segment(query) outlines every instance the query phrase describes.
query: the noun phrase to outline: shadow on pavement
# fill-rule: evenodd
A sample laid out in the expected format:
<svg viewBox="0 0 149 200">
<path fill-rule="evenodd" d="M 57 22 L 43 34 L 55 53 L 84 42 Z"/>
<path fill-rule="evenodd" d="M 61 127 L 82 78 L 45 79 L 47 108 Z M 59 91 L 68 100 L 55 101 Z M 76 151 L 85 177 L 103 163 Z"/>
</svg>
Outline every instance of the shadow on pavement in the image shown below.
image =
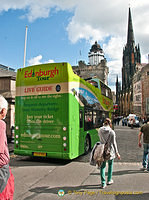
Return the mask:
<svg viewBox="0 0 149 200">
<path fill-rule="evenodd" d="M 68 187 L 70 186 L 57 187 L 49 188 L 48 186 L 40 187 L 36 187 L 29 190 L 31 192 L 33 192 L 33 194 L 26 198 L 23 199 L 26 200 L 30 200 L 36 197 L 40 194 L 47 193 L 57 194 L 58 196 L 58 191 L 61 190 L 62 190 L 66 193 L 64 194 L 73 195 L 71 194 L 79 195 L 85 193 L 83 194 L 88 194 L 89 196 L 89 193 L 93 195 L 93 193 L 97 193 L 93 191 L 88 191 L 88 189 L 92 189 L 92 190 L 96 189 L 100 189 L 100 184 L 98 185 L 84 185 L 80 186 Z"/>
<path fill-rule="evenodd" d="M 146 173 L 148 173 L 140 170 L 122 170 L 124 171 L 120 170 L 122 171 L 115 171 L 113 172 L 113 176 L 127 175 L 126 174 L 128 175 L 129 174 L 135 174 Z M 96 176 L 100 174 L 98 173 L 90 173 L 90 175 L 96 175 Z M 108 174 L 108 172 L 106 172 L 106 177 Z M 100 172 L 100 171 L 99 170 L 99 172 Z"/>
<path fill-rule="evenodd" d="M 69 164 L 72 161 L 67 160 L 57 159 L 47 158 L 37 157 L 21 156 L 17 156 L 13 155 L 13 157 L 11 157 L 10 164 L 10 166 L 16 167 L 21 166 L 49 166 L 47 165 L 51 166 L 55 166 L 56 163 L 57 167 L 59 165 L 61 166 Z M 14 156 L 15 159 L 13 159 Z"/>
</svg>

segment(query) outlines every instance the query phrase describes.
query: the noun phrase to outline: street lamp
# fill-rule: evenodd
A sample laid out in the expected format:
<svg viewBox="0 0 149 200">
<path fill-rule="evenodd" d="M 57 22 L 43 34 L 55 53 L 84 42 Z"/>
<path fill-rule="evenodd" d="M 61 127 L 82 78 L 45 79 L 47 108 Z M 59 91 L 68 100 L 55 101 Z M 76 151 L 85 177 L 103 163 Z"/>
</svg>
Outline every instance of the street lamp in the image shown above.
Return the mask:
<svg viewBox="0 0 149 200">
<path fill-rule="evenodd" d="M 24 51 L 24 62 L 23 67 L 25 67 L 26 54 L 26 46 L 27 38 L 27 34 L 28 26 L 26 26 L 25 36 L 25 40 Z"/>
</svg>

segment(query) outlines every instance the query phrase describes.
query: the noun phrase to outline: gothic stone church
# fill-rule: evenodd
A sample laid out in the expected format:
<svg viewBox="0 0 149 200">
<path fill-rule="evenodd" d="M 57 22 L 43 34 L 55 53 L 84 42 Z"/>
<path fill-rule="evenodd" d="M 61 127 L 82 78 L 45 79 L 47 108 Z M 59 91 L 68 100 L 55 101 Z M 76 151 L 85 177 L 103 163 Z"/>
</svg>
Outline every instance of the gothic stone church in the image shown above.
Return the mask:
<svg viewBox="0 0 149 200">
<path fill-rule="evenodd" d="M 133 113 L 133 77 L 136 72 L 137 68 L 136 70 L 138 64 L 141 64 L 141 57 L 139 44 L 137 45 L 135 45 L 135 43 L 133 29 L 131 14 L 131 11 L 129 7 L 128 24 L 127 42 L 123 50 L 122 76 L 122 87 L 121 98 L 119 99 L 120 111 L 121 114 L 126 116 L 130 113 Z"/>
</svg>

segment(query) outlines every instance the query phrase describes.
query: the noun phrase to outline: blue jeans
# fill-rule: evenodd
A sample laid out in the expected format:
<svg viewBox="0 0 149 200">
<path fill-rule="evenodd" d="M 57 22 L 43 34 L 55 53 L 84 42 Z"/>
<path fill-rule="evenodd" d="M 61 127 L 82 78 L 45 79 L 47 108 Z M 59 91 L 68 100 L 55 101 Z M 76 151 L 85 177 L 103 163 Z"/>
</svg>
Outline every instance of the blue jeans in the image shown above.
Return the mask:
<svg viewBox="0 0 149 200">
<path fill-rule="evenodd" d="M 101 184 L 103 187 L 106 183 L 105 174 L 106 162 L 107 161 L 103 162 L 100 169 L 101 180 Z M 114 159 L 110 160 L 108 160 L 108 181 L 107 179 L 108 182 L 111 181 L 112 177 L 113 167 L 113 163 Z"/>
<path fill-rule="evenodd" d="M 143 145 L 144 149 L 143 158 L 143 160 L 142 164 L 145 169 L 146 167 L 149 171 L 149 144 L 145 143 Z"/>
</svg>

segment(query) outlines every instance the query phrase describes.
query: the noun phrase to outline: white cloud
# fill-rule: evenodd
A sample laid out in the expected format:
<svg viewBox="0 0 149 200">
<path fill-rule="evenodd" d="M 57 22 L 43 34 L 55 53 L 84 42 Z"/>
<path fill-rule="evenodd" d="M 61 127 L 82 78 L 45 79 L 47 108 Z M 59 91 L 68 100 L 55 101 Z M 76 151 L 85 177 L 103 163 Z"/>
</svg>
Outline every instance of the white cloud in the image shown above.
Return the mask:
<svg viewBox="0 0 149 200">
<path fill-rule="evenodd" d="M 51 9 L 54 8 L 58 11 L 61 10 L 68 10 L 72 11 L 73 9 L 79 1 L 77 0 L 62 0 L 64 1 L 58 0 L 22 0 L 24 1 L 16 0 L 0 0 L 0 12 L 7 11 L 11 9 L 15 10 L 20 9 L 22 9 L 26 11 L 26 15 L 20 17 L 27 17 L 30 22 L 32 22 L 37 19 L 40 18 L 45 18 L 49 17 Z"/>
<path fill-rule="evenodd" d="M 36 56 L 28 60 L 28 64 L 29 66 L 36 65 L 44 63 L 54 63 L 55 61 L 51 59 L 48 60 L 44 62 L 42 62 L 43 56 L 41 55 L 37 55 L 39 56 Z"/>
<path fill-rule="evenodd" d="M 0 12 L 7 11 L 10 9 L 23 9 L 25 14 L 23 17 L 26 17 L 31 22 L 39 18 L 46 18 L 50 16 L 51 9 L 55 9 L 56 13 L 60 10 L 66 10 L 72 12 L 73 15 L 68 24 L 66 28 L 68 35 L 69 40 L 73 43 L 77 43 L 79 40 L 84 39 L 93 44 L 97 40 L 99 44 L 103 44 L 103 49 L 107 58 L 109 58 L 108 65 L 110 69 L 110 74 L 111 78 L 115 73 L 121 74 L 122 58 L 122 52 L 124 45 L 127 41 L 128 11 L 128 6 L 130 2 L 133 25 L 134 33 L 136 44 L 140 44 L 141 53 L 143 62 L 147 62 L 148 55 L 149 39 L 148 41 L 149 29 L 148 23 L 149 15 L 149 1 L 145 0 L 116 0 L 112 1 L 106 0 L 55 0 L 26 0 L 22 1 L 18 0 L 0 0 Z M 41 62 L 42 56 L 40 55 L 28 61 L 32 64 Z M 110 82 L 112 83 L 112 77 Z"/>
<path fill-rule="evenodd" d="M 106 53 L 106 56 L 108 56 L 109 60 L 107 64 L 109 68 L 109 77 L 108 84 L 111 86 L 112 90 L 115 86 L 116 78 L 118 76 L 119 81 L 121 81 L 122 58 L 123 49 L 124 45 L 124 39 L 123 39 L 120 37 L 111 37 L 108 42 L 109 43 L 104 43 L 103 48 Z"/>
<path fill-rule="evenodd" d="M 79 39 L 85 39 L 91 42 L 91 44 L 96 40 L 105 43 L 109 36 L 122 38 L 125 43 L 124 36 L 126 39 L 127 29 L 128 6 L 130 2 L 132 12 L 132 16 L 134 28 L 135 38 L 138 44 L 140 42 L 140 47 L 143 53 L 143 54 L 147 53 L 149 44 L 148 38 L 149 32 L 149 26 L 147 26 L 148 22 L 149 14 L 148 10 L 149 8 L 149 1 L 143 0 L 125 0 L 113 0 L 115 1 L 103 0 L 105 1 L 99 0 L 66 0 L 60 1 L 62 0 L 26 0 L 22 1 L 18 0 L 0 0 L 0 12 L 4 11 L 8 11 L 10 9 L 23 9 L 25 14 L 24 17 L 27 17 L 30 22 L 31 22 L 39 18 L 46 18 L 50 16 L 50 12 L 53 7 L 57 12 L 60 10 L 67 10 L 72 12 L 73 16 L 70 21 L 66 29 L 68 32 L 68 36 L 72 43 L 76 43 Z M 112 45 L 116 46 L 114 43 Z"/>
<path fill-rule="evenodd" d="M 41 63 L 42 57 L 42 55 L 39 55 L 35 57 L 30 59 L 29 61 L 28 59 L 28 64 L 29 66 L 41 64 L 42 62 Z"/>
<path fill-rule="evenodd" d="M 45 63 L 54 63 L 55 61 L 51 59 L 47 60 L 49 61 L 45 61 Z"/>
<path fill-rule="evenodd" d="M 95 40 L 103 40 L 104 37 L 108 36 L 108 34 L 106 35 L 101 31 L 92 27 L 91 25 L 85 24 L 84 25 L 78 24 L 73 21 L 71 21 L 67 28 L 67 30 L 69 34 L 69 38 L 72 43 L 76 43 L 79 39 L 85 39 L 91 43 L 91 44 L 95 42 Z"/>
</svg>

